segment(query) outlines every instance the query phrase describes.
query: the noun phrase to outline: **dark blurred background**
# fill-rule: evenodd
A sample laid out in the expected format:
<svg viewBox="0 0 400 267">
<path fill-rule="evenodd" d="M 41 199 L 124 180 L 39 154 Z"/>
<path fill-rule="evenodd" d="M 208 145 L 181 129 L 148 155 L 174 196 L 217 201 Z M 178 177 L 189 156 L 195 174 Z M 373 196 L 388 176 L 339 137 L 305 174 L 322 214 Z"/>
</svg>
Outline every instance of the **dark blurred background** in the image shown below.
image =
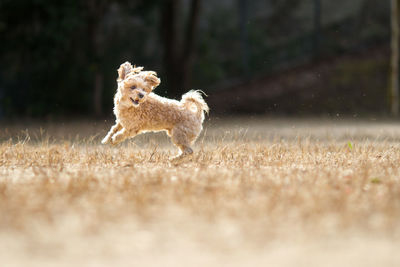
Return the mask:
<svg viewBox="0 0 400 267">
<path fill-rule="evenodd" d="M 372 114 L 389 115 L 390 27 L 390 0 L 218 0 L 119 0 L 0 0 L 0 117 L 4 119 L 22 117 L 94 116 L 101 117 L 112 116 L 113 95 L 116 89 L 117 67 L 126 60 L 157 72 L 163 81 L 155 93 L 178 99 L 185 92 L 192 88 L 204 90 L 209 96 L 207 100 L 215 114 L 337 115 L 360 116 Z"/>
</svg>

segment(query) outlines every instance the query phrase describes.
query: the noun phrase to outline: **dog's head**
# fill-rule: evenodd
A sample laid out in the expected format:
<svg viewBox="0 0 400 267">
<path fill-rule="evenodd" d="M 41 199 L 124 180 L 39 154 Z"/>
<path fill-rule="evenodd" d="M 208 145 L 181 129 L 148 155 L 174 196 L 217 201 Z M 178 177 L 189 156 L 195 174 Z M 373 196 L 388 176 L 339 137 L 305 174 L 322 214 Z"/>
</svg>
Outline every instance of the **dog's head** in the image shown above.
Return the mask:
<svg viewBox="0 0 400 267">
<path fill-rule="evenodd" d="M 120 102 L 126 105 L 132 105 L 136 107 L 146 100 L 148 94 L 154 90 L 161 82 L 157 76 L 156 72 L 152 71 L 142 71 L 143 67 L 133 67 L 129 62 L 125 62 L 119 67 L 118 72 L 119 76 L 117 80 L 118 84 L 118 89 L 120 93 L 121 97 Z"/>
</svg>

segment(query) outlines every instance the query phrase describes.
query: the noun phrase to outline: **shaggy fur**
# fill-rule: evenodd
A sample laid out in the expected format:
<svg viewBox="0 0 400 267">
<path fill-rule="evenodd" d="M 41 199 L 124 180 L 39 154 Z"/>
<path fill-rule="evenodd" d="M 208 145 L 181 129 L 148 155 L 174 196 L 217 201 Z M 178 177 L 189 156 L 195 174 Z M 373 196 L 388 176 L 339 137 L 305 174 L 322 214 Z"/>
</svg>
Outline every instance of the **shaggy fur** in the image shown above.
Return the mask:
<svg viewBox="0 0 400 267">
<path fill-rule="evenodd" d="M 131 138 L 141 133 L 149 131 L 165 131 L 170 136 L 173 143 L 179 148 L 180 152 L 179 157 L 194 153 L 191 146 L 197 138 L 202 130 L 202 124 L 204 120 L 204 112 L 208 113 L 209 109 L 206 103 L 198 90 L 192 90 L 183 95 L 181 101 L 172 100 L 157 95 L 151 92 L 161 83 L 155 72 L 151 71 L 142 71 L 143 67 L 134 67 L 128 62 L 124 62 L 118 70 L 119 76 L 117 80 L 118 85 L 118 89 L 114 99 L 114 113 L 116 117 L 116 122 L 102 141 L 103 144 L 109 143 L 113 144 L 117 144 L 123 141 L 127 138 Z"/>
</svg>

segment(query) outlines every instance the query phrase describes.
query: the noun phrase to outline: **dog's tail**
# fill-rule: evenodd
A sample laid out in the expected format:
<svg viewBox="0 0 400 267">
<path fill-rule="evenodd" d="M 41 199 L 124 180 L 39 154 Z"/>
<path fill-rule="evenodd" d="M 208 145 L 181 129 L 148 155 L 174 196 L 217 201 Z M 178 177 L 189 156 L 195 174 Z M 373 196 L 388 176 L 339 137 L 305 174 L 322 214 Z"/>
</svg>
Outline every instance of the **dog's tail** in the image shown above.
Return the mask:
<svg viewBox="0 0 400 267">
<path fill-rule="evenodd" d="M 200 90 L 191 90 L 183 95 L 181 101 L 184 106 L 188 109 L 196 113 L 201 119 L 202 120 L 204 120 L 204 112 L 208 114 L 209 110 L 209 108 L 202 96 L 201 93 L 206 94 Z M 193 103 L 195 106 L 196 110 L 193 110 Z"/>
</svg>

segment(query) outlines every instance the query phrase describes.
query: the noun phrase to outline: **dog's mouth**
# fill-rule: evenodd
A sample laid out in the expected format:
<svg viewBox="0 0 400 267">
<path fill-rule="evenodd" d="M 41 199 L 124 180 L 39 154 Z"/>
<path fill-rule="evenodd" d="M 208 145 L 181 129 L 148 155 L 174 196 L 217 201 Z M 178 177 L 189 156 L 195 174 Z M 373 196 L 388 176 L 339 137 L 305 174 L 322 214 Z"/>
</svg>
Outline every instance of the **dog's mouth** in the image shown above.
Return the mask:
<svg viewBox="0 0 400 267">
<path fill-rule="evenodd" d="M 139 100 L 134 100 L 131 96 L 130 99 L 133 103 L 133 104 L 137 106 L 138 104 L 139 106 Z"/>
</svg>

